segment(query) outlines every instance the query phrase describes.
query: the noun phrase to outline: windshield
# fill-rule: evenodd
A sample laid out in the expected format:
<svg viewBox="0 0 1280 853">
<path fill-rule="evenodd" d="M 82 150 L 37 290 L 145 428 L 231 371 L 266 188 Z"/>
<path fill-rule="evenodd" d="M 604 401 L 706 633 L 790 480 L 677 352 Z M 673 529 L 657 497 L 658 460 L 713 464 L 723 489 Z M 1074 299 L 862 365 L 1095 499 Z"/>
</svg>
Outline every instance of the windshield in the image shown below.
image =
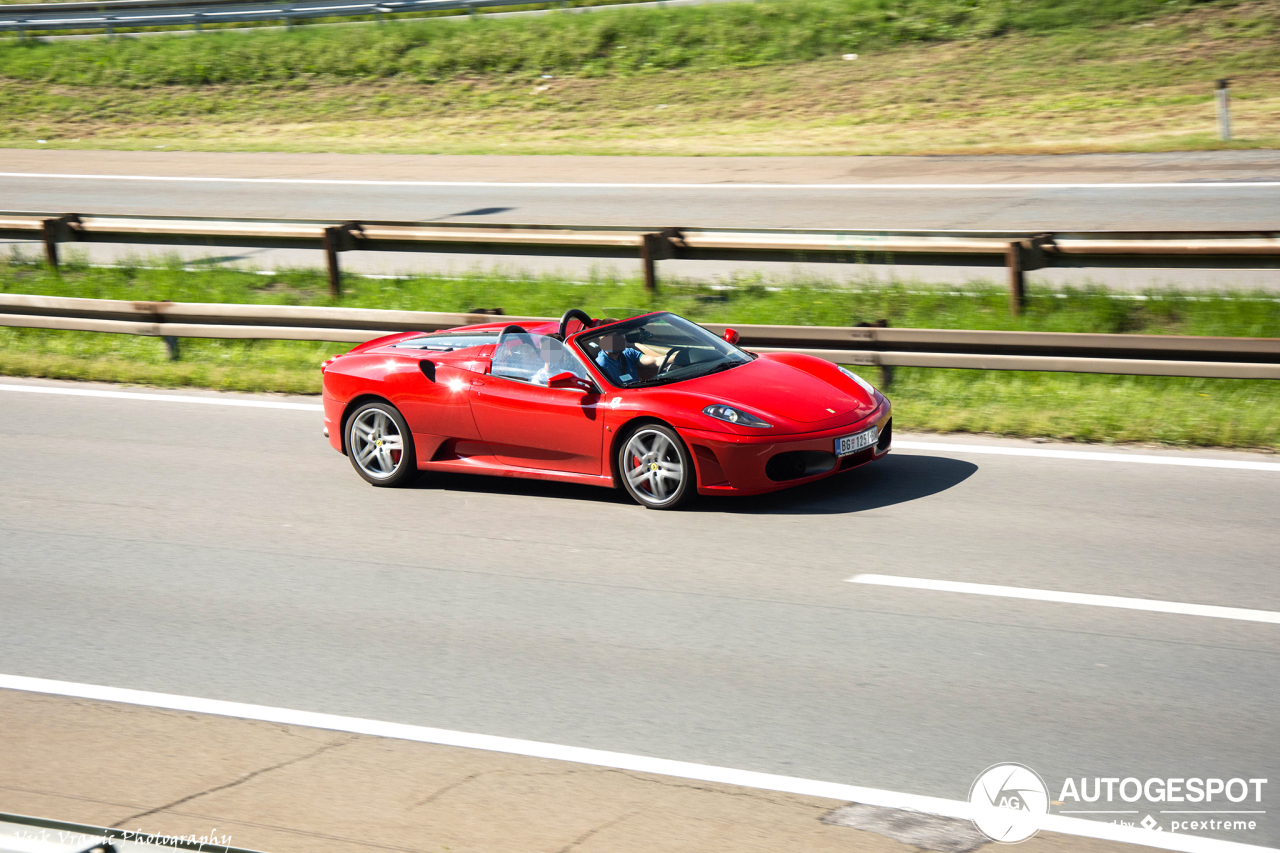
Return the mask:
<svg viewBox="0 0 1280 853">
<path fill-rule="evenodd" d="M 393 344 L 393 348 L 401 348 L 445 352 L 493 343 L 499 335 L 496 331 L 480 331 L 478 332 L 458 332 L 440 333 L 409 339 Z"/>
<path fill-rule="evenodd" d="M 734 367 L 752 360 L 751 356 L 700 326 L 675 314 L 664 313 L 637 318 L 609 326 L 597 332 L 577 338 L 577 344 L 613 385 L 626 388 L 665 384 L 691 379 Z"/>
</svg>

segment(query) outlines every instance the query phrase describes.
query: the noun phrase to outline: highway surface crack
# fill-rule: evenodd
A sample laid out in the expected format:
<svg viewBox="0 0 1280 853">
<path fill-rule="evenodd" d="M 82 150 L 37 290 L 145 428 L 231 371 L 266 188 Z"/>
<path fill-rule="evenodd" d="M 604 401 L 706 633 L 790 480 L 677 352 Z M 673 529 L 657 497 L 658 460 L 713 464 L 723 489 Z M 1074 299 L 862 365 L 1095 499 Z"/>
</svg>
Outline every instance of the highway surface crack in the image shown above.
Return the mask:
<svg viewBox="0 0 1280 853">
<path fill-rule="evenodd" d="M 558 851 L 558 853 L 567 853 L 585 842 L 596 834 L 629 818 L 638 813 L 636 812 L 630 812 L 608 821 L 587 831 Z"/>
<path fill-rule="evenodd" d="M 440 788 L 422 800 L 414 804 L 411 808 L 416 808 L 430 803 L 447 793 L 464 785 L 492 771 L 481 771 L 472 774 L 460 780 L 448 784 Z"/>
<path fill-rule="evenodd" d="M 245 774 L 233 781 L 191 794 L 169 803 L 126 818 L 112 825 L 112 828 L 119 828 L 128 823 L 164 811 L 205 796 L 238 786 L 263 774 L 314 758 L 327 751 L 347 744 L 356 739 L 353 735 L 336 742 L 328 743 L 309 753 Z"/>
</svg>

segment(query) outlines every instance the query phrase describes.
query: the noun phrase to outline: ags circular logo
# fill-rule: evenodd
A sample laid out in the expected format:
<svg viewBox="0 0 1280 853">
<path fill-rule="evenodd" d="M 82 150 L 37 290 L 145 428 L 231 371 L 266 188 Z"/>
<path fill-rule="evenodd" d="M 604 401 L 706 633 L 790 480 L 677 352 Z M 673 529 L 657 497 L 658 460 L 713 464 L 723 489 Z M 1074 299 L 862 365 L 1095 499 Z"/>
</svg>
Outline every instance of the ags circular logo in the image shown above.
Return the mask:
<svg viewBox="0 0 1280 853">
<path fill-rule="evenodd" d="M 972 820 L 977 829 L 993 841 L 1004 843 L 1017 843 L 1033 837 L 1039 830 L 1041 819 L 1049 811 L 1049 797 L 1046 785 L 1037 773 L 1024 765 L 1008 763 L 993 765 L 978 776 L 971 789 L 969 799 L 972 809 Z"/>
</svg>

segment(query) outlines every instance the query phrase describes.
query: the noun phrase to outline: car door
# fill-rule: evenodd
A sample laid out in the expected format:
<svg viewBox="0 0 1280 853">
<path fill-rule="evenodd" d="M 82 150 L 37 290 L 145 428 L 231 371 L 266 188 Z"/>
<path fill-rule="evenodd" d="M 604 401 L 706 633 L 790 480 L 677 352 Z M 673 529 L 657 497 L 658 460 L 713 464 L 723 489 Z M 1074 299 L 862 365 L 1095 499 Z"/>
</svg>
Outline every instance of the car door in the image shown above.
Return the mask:
<svg viewBox="0 0 1280 853">
<path fill-rule="evenodd" d="M 470 389 L 472 413 L 482 438 L 502 463 L 520 467 L 599 476 L 602 471 L 603 418 L 598 408 L 600 393 L 582 365 L 559 340 L 525 333 L 504 334 L 496 347 L 490 373 L 471 381 Z M 581 387 L 547 388 L 548 379 L 562 372 L 572 373 L 583 381 Z"/>
<path fill-rule="evenodd" d="M 447 458 L 459 457 L 487 457 L 492 455 L 491 450 L 485 447 L 472 414 L 468 390 L 471 381 L 487 377 L 458 365 L 436 364 L 428 359 L 413 359 L 410 367 L 397 371 L 392 401 L 400 409 L 413 434 L 419 462 L 424 464 L 432 460 L 438 452 L 447 454 Z M 429 362 L 430 371 L 421 369 L 421 361 Z"/>
</svg>

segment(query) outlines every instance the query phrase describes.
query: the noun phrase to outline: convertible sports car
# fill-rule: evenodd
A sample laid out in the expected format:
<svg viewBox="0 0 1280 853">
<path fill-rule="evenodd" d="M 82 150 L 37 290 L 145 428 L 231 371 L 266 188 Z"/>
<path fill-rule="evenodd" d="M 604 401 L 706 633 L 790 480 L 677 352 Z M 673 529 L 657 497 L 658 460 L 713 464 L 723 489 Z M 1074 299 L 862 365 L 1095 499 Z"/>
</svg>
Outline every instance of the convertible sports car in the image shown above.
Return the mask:
<svg viewBox="0 0 1280 853">
<path fill-rule="evenodd" d="M 598 320 L 572 308 L 559 321 L 527 326 L 488 323 L 433 333 L 399 333 L 367 342 L 323 364 L 325 432 L 334 448 L 347 455 L 359 475 L 376 486 L 399 486 L 422 470 L 524 477 L 626 488 L 637 502 L 652 509 L 672 509 L 697 494 L 758 494 L 820 479 L 883 457 L 891 447 L 891 403 L 858 375 L 819 358 L 795 353 L 754 354 L 736 347 L 737 333 L 728 329 L 722 338 L 673 313 L 655 312 Z"/>
</svg>

